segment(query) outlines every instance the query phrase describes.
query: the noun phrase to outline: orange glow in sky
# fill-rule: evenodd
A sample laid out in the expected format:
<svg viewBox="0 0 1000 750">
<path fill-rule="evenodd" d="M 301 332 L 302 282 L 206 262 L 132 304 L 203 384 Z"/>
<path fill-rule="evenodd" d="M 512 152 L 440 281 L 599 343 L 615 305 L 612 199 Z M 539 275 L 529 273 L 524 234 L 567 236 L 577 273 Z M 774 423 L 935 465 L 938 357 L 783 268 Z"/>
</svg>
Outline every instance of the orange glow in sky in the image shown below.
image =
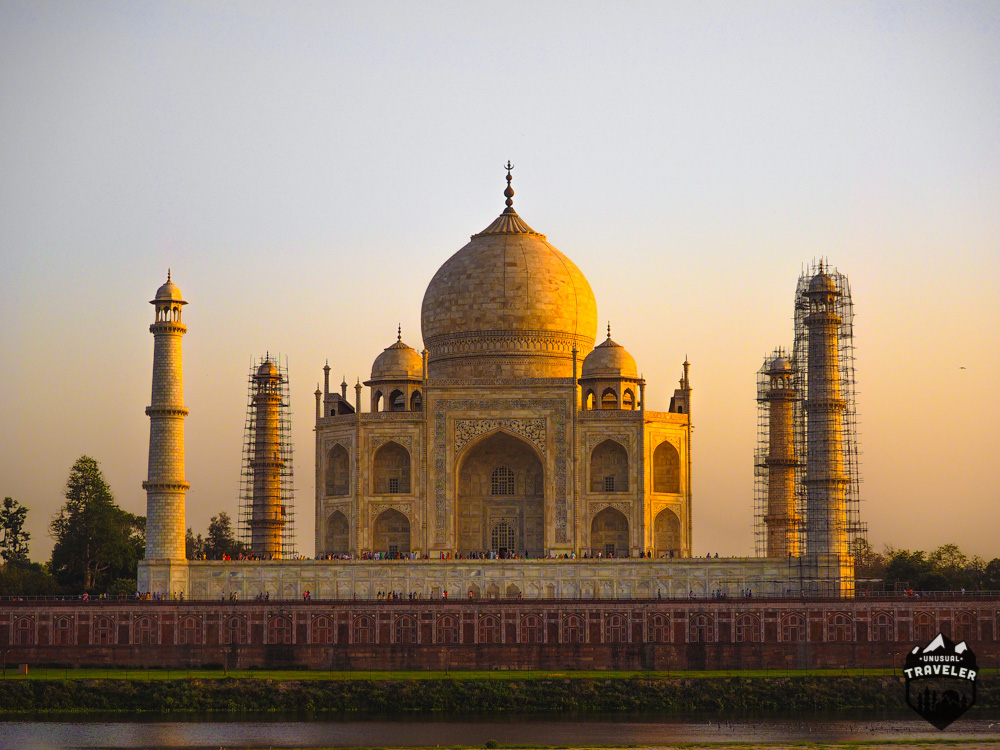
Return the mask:
<svg viewBox="0 0 1000 750">
<path fill-rule="evenodd" d="M 600 318 L 635 358 L 645 379 L 648 409 L 666 410 L 686 355 L 692 363 L 693 409 L 694 553 L 752 554 L 755 373 L 766 353 L 792 343 L 793 293 L 803 265 L 823 256 L 849 277 L 854 298 L 863 507 L 872 543 L 926 549 L 950 542 L 988 558 L 999 556 L 1000 332 L 1000 7 L 995 3 L 643 3 L 365 4 L 195 3 L 54 4 L 16 1 L 0 3 L 0 349 L 5 357 L 0 402 L 0 492 L 28 506 L 32 558 L 48 557 L 47 524 L 60 505 L 69 467 L 82 453 L 98 458 L 121 506 L 144 514 L 152 344 L 150 299 L 170 268 L 186 299 L 184 348 L 189 526 L 203 533 L 219 510 L 236 517 L 248 362 L 268 350 L 289 356 L 300 550 L 312 554 L 314 484 L 313 393 L 328 359 L 333 382 L 367 380 L 373 359 L 397 337 L 420 350 L 420 301 L 436 269 L 503 210 L 504 161 L 513 160 L 517 213 L 578 265 L 594 289 Z"/>
</svg>

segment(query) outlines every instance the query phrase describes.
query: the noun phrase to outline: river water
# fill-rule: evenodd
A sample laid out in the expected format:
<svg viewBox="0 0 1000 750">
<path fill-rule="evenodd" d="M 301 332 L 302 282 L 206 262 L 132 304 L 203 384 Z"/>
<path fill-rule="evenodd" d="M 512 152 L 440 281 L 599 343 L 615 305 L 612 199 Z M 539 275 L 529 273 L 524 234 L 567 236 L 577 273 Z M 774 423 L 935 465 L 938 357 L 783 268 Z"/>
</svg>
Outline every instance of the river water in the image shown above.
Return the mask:
<svg viewBox="0 0 1000 750">
<path fill-rule="evenodd" d="M 488 741 L 521 746 L 645 746 L 731 742 L 847 742 L 870 741 L 1000 740 L 1000 716 L 966 715 L 942 732 L 914 715 L 873 716 L 864 718 L 825 715 L 773 718 L 747 718 L 631 716 L 532 717 L 420 719 L 339 719 L 321 715 L 297 716 L 264 714 L 227 717 L 209 715 L 121 717 L 99 716 L 54 718 L 49 716 L 0 720 L 0 748 L 14 750 L 50 750 L 58 748 L 266 748 L 375 747 L 482 746 Z"/>
</svg>

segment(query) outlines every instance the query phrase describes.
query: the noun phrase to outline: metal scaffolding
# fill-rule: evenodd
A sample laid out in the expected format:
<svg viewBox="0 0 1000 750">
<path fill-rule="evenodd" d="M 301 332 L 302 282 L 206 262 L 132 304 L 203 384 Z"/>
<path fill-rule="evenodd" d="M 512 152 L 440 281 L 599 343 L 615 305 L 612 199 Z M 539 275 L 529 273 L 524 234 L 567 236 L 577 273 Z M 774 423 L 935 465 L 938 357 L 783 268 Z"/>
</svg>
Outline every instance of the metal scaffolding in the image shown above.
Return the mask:
<svg viewBox="0 0 1000 750">
<path fill-rule="evenodd" d="M 790 354 L 780 347 L 764 358 L 762 365 L 757 372 L 757 443 L 754 455 L 754 510 L 755 554 L 759 557 L 768 556 L 768 549 L 774 550 L 776 546 L 783 548 L 782 557 L 790 551 L 796 555 L 801 548 L 801 519 L 796 516 L 787 518 L 783 522 L 768 524 L 768 515 L 776 510 L 771 507 L 774 489 L 770 486 L 774 465 L 784 466 L 786 474 L 790 471 L 797 474 L 799 462 L 793 457 L 772 457 L 772 427 L 781 428 L 772 424 L 772 398 L 775 394 L 775 384 L 772 364 L 781 359 L 787 360 L 789 367 L 788 377 L 794 382 L 794 368 Z M 794 426 L 794 416 L 801 407 L 800 398 L 794 389 L 789 388 L 785 409 L 790 409 Z M 777 545 L 771 537 L 775 533 L 788 534 L 793 538 Z M 797 509 L 797 496 L 793 482 L 791 489 L 792 497 L 787 498 L 788 504 Z M 783 446 L 786 450 L 791 447 L 794 452 L 794 438 L 791 446 Z M 783 413 L 788 418 L 788 410 Z"/>
<path fill-rule="evenodd" d="M 833 312 L 840 320 L 837 330 L 837 347 L 839 377 L 832 394 L 823 394 L 842 403 L 842 408 L 829 411 L 818 410 L 813 419 L 840 419 L 840 458 L 843 467 L 845 515 L 843 525 L 845 548 L 834 550 L 844 555 L 852 552 L 860 540 L 866 540 L 867 529 L 860 517 L 860 453 L 858 443 L 857 393 L 854 366 L 855 358 L 853 328 L 854 309 L 847 276 L 819 262 L 814 262 L 804 269 L 797 283 L 794 306 L 794 344 L 790 357 L 786 354 L 793 370 L 793 388 L 796 394 L 793 411 L 795 462 L 795 506 L 799 521 L 795 526 L 797 550 L 810 553 L 806 543 L 808 486 L 809 416 L 806 404 L 809 398 L 809 334 L 806 318 L 810 315 L 809 285 L 821 270 L 832 280 L 837 291 Z M 754 457 L 755 554 L 766 557 L 768 546 L 767 522 L 770 472 L 769 455 L 771 425 L 771 408 L 769 367 L 774 358 L 784 353 L 776 349 L 757 372 L 757 444 Z M 814 436 L 823 425 L 813 423 Z M 829 464 L 835 465 L 837 456 L 830 456 Z"/>
<path fill-rule="evenodd" d="M 255 458 L 257 451 L 257 407 L 255 403 L 258 369 L 264 362 L 271 362 L 277 367 L 279 386 L 278 418 L 279 470 L 280 515 L 283 520 L 281 531 L 281 557 L 287 559 L 297 555 L 295 531 L 293 449 L 291 434 L 291 422 L 290 393 L 287 357 L 282 364 L 281 356 L 272 357 L 268 354 L 259 359 L 251 359 L 248 378 L 247 407 L 243 443 L 238 530 L 239 539 L 250 549 L 253 535 L 251 522 L 254 516 Z"/>
<path fill-rule="evenodd" d="M 847 481 L 844 497 L 846 518 L 845 529 L 847 549 L 836 551 L 846 554 L 855 548 L 857 541 L 866 539 L 867 527 L 860 519 L 860 475 L 856 401 L 855 358 L 853 327 L 854 309 L 848 278 L 821 260 L 806 267 L 798 280 L 795 297 L 793 360 L 798 371 L 797 388 L 803 405 L 809 398 L 809 339 L 806 322 L 810 309 L 807 291 L 811 280 L 822 270 L 832 279 L 837 291 L 835 312 L 841 320 L 838 328 L 839 394 L 844 406 L 841 412 L 843 470 Z M 807 527 L 807 461 L 802 459 L 799 464 L 796 481 L 798 511 L 802 518 L 802 529 Z M 799 456 L 807 457 L 809 421 L 806 409 L 800 408 L 796 412 L 795 427 L 796 450 Z"/>
</svg>

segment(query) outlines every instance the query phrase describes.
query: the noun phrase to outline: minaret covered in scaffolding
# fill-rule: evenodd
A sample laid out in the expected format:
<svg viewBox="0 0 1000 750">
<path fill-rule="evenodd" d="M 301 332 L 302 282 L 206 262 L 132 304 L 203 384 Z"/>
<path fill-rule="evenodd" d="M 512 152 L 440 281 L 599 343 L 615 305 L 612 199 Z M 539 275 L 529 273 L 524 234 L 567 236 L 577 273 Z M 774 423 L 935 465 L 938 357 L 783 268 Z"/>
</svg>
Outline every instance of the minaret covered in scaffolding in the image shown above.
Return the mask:
<svg viewBox="0 0 1000 750">
<path fill-rule="evenodd" d="M 777 349 L 765 362 L 758 372 L 757 397 L 759 407 L 760 441 L 755 464 L 755 495 L 757 514 L 762 523 L 758 523 L 757 553 L 772 557 L 798 556 L 800 551 L 799 539 L 801 519 L 796 508 L 796 470 L 798 463 L 795 449 L 794 430 L 796 409 L 799 405 L 798 392 L 795 386 L 795 370 L 782 349 Z"/>
<path fill-rule="evenodd" d="M 851 554 L 857 541 L 865 538 L 866 528 L 860 520 L 860 486 L 856 418 L 853 335 L 853 305 L 847 277 L 819 262 L 800 276 L 795 297 L 795 337 L 791 359 L 774 353 L 758 372 L 758 446 L 755 457 L 756 554 L 775 556 L 804 556 L 803 589 L 812 593 L 845 594 L 853 593 L 853 570 Z M 788 481 L 794 474 L 794 504 L 788 504 Z M 790 417 L 794 438 L 790 446 L 786 439 Z M 790 381 L 782 371 L 787 367 Z M 791 507 L 790 514 L 781 509 Z"/>
<path fill-rule="evenodd" d="M 258 363 L 252 361 L 248 383 L 248 403 L 245 435 L 240 510 L 240 535 L 253 555 L 265 559 L 280 559 L 294 555 L 292 444 L 290 440 L 290 404 L 287 369 L 266 356 Z"/>
<path fill-rule="evenodd" d="M 806 439 L 806 549 L 811 554 L 847 554 L 847 537 L 845 498 L 849 480 L 845 470 L 844 451 L 843 416 L 846 405 L 841 393 L 839 330 L 841 322 L 838 301 L 841 294 L 832 278 L 825 272 L 821 260 L 819 271 L 810 281 L 805 294 L 809 312 L 804 319 L 809 345 L 807 368 L 807 392 L 804 404 L 807 428 Z"/>
</svg>

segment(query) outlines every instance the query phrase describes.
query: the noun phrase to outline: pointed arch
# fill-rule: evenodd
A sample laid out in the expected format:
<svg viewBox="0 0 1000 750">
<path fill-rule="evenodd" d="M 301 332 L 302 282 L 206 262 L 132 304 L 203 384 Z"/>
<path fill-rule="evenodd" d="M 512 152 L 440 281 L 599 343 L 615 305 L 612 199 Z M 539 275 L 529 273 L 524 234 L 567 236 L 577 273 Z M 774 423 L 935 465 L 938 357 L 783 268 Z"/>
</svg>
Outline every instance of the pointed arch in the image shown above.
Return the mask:
<svg viewBox="0 0 1000 750">
<path fill-rule="evenodd" d="M 177 643 L 180 645 L 202 645 L 203 641 L 203 634 L 202 621 L 200 617 L 193 615 L 180 617 L 177 630 Z"/>
<path fill-rule="evenodd" d="M 607 557 L 629 557 L 629 524 L 626 515 L 615 508 L 607 507 L 595 515 L 591 523 L 591 554 L 595 556 L 599 555 Z"/>
<path fill-rule="evenodd" d="M 291 644 L 293 641 L 293 628 L 291 619 L 288 616 L 278 615 L 268 619 L 266 628 L 268 644 Z"/>
<path fill-rule="evenodd" d="M 653 451 L 653 491 L 657 493 L 667 493 L 680 494 L 680 457 L 676 448 L 668 441 L 664 441 Z"/>
<path fill-rule="evenodd" d="M 136 619 L 133 625 L 133 637 L 132 641 L 133 645 L 157 645 L 159 642 L 158 624 L 156 619 L 150 616 L 143 616 Z"/>
<path fill-rule="evenodd" d="M 245 645 L 249 639 L 249 625 L 246 619 L 241 616 L 229 616 L 223 623 L 220 629 L 220 638 L 222 645 Z"/>
<path fill-rule="evenodd" d="M 11 645 L 15 645 L 26 646 L 35 644 L 35 623 L 32 617 L 23 616 L 15 619 L 11 632 Z"/>
<path fill-rule="evenodd" d="M 590 491 L 595 493 L 614 492 L 627 492 L 629 487 L 629 459 L 627 450 L 621 443 L 612 439 L 606 439 L 597 445 L 591 453 L 590 468 Z"/>
<path fill-rule="evenodd" d="M 337 442 L 328 452 L 326 458 L 325 491 L 326 496 L 339 496 L 348 495 L 350 491 L 350 457 L 345 447 Z"/>
<path fill-rule="evenodd" d="M 402 390 L 396 389 L 391 392 L 388 398 L 388 410 L 394 412 L 399 412 L 406 411 L 407 404 L 405 395 Z"/>
<path fill-rule="evenodd" d="M 417 621 L 415 617 L 410 615 L 398 615 L 394 621 L 393 643 L 411 645 L 418 643 L 418 632 Z"/>
<path fill-rule="evenodd" d="M 403 513 L 394 509 L 386 509 L 376 518 L 372 528 L 372 543 L 373 551 L 387 553 L 391 555 L 402 554 L 408 554 L 411 550 L 410 521 Z"/>
<path fill-rule="evenodd" d="M 351 629 L 351 643 L 356 644 L 375 644 L 377 631 L 375 620 L 373 617 L 366 615 L 359 615 L 354 618 Z"/>
<path fill-rule="evenodd" d="M 601 399 L 601 410 L 615 410 L 619 408 L 619 404 L 618 395 L 615 389 L 609 387 L 602 392 Z"/>
<path fill-rule="evenodd" d="M 310 643 L 315 644 L 326 645 L 333 644 L 335 640 L 336 629 L 334 620 L 330 616 L 324 615 L 317 615 L 311 619 L 311 634 Z"/>
<path fill-rule="evenodd" d="M 69 616 L 55 616 L 53 623 L 53 628 L 52 645 L 73 645 L 75 642 L 75 630 L 73 617 Z"/>
<path fill-rule="evenodd" d="M 544 519 L 545 463 L 536 446 L 525 438 L 503 429 L 496 429 L 469 443 L 457 461 L 455 531 L 459 553 L 484 552 L 492 548 L 492 532 L 502 523 L 513 533 L 509 534 L 505 528 L 498 532 L 497 540 L 510 555 L 527 553 L 531 557 L 540 557 L 544 550 Z"/>
<path fill-rule="evenodd" d="M 341 511 L 337 509 L 330 517 L 327 522 L 326 535 L 326 552 L 330 554 L 346 554 L 350 552 L 349 529 L 349 521 L 345 514 Z"/>
<path fill-rule="evenodd" d="M 664 508 L 655 517 L 653 527 L 653 545 L 656 557 L 681 557 L 681 530 L 680 521 L 676 513 L 668 508 Z"/>
<path fill-rule="evenodd" d="M 376 450 L 372 462 L 372 474 L 373 494 L 408 494 L 411 490 L 411 457 L 409 451 L 396 441 L 388 441 Z"/>
</svg>

